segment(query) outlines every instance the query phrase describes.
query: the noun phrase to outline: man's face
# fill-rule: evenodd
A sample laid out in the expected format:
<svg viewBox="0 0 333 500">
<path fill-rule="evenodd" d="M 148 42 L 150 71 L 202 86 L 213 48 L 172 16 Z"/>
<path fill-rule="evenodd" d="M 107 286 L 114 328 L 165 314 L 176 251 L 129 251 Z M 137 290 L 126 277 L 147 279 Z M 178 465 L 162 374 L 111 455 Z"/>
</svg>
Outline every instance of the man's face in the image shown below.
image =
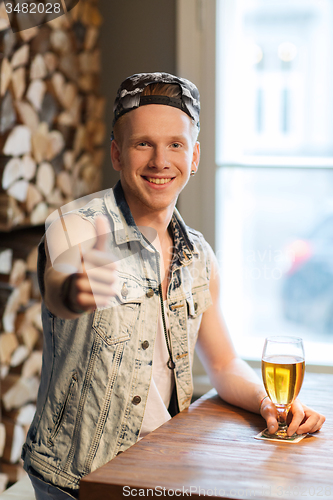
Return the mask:
<svg viewBox="0 0 333 500">
<path fill-rule="evenodd" d="M 170 106 L 154 104 L 149 104 L 133 110 L 126 115 L 121 127 L 121 140 L 112 142 L 111 149 L 111 157 L 115 170 L 120 171 L 121 181 L 127 201 L 133 213 L 144 210 L 150 212 L 159 211 L 169 208 L 173 209 L 179 194 L 187 183 L 192 169 L 196 171 L 198 166 L 200 154 L 199 143 L 193 144 L 191 119 L 181 110 Z"/>
</svg>

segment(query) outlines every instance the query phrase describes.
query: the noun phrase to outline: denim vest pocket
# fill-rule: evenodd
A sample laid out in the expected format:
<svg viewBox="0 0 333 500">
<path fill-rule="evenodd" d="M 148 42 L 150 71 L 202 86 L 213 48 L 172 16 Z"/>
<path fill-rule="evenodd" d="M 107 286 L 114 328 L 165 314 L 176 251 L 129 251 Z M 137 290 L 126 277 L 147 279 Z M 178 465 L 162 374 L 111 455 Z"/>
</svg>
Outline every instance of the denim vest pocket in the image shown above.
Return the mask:
<svg viewBox="0 0 333 500">
<path fill-rule="evenodd" d="M 47 446 L 52 447 L 64 421 L 66 415 L 66 411 L 70 401 L 72 395 L 77 384 L 78 377 L 76 372 L 72 374 L 70 383 L 62 401 L 59 407 L 59 411 L 58 411 L 54 420 L 54 425 L 52 429 L 49 437 L 47 441 Z"/>
<path fill-rule="evenodd" d="M 190 318 L 194 319 L 201 315 L 212 303 L 210 292 L 208 284 L 198 287 L 192 289 L 192 293 L 186 297 L 188 314 Z"/>
<path fill-rule="evenodd" d="M 211 297 L 208 284 L 198 287 L 192 289 L 192 293 L 186 297 L 187 307 L 187 323 L 189 343 L 189 350 L 192 357 L 200 326 L 203 312 L 212 304 Z"/>
<path fill-rule="evenodd" d="M 143 289 L 135 281 L 122 276 L 120 283 L 120 290 L 117 290 L 116 295 L 110 299 L 110 307 L 96 312 L 92 327 L 108 346 L 129 340 L 136 323 L 139 319 L 140 311 L 140 307 L 143 300 Z"/>
</svg>

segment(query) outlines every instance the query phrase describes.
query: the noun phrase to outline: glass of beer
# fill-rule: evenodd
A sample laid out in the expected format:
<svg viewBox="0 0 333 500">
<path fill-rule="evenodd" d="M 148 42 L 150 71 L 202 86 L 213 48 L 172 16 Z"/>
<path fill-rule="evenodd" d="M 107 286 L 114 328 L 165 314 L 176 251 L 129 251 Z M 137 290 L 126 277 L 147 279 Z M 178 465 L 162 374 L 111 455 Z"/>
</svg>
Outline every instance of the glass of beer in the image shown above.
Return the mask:
<svg viewBox="0 0 333 500">
<path fill-rule="evenodd" d="M 303 382 L 305 367 L 304 349 L 302 339 L 293 337 L 276 336 L 267 338 L 265 340 L 262 357 L 262 373 L 264 385 L 268 396 L 275 405 L 278 413 L 278 421 L 279 427 L 277 431 L 273 436 L 284 439 L 287 437 L 287 415 L 292 404 L 298 395 Z"/>
</svg>

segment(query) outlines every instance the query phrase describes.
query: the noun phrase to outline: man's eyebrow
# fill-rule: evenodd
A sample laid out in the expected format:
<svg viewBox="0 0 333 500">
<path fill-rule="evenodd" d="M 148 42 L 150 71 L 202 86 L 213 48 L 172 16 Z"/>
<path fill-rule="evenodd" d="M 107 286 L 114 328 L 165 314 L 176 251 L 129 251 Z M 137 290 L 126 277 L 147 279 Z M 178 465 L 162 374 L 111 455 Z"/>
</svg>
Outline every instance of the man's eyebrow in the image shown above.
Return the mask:
<svg viewBox="0 0 333 500">
<path fill-rule="evenodd" d="M 130 141 L 135 141 L 133 142 L 140 140 L 148 140 L 148 136 L 144 134 L 138 134 L 134 135 L 131 135 L 130 137 Z"/>
<path fill-rule="evenodd" d="M 182 134 L 178 134 L 180 135 L 172 136 L 170 140 L 173 142 L 183 141 L 187 140 L 187 139 L 186 135 Z"/>
</svg>

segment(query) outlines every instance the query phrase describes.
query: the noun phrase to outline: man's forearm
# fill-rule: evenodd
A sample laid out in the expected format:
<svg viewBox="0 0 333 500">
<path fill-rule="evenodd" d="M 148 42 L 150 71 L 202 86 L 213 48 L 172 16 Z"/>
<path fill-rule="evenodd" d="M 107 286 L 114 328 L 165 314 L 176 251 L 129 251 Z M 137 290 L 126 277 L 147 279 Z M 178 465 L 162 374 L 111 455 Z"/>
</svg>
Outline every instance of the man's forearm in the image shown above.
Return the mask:
<svg viewBox="0 0 333 500">
<path fill-rule="evenodd" d="M 222 399 L 233 405 L 238 406 L 255 413 L 259 413 L 260 403 L 261 400 L 266 394 L 264 387 L 260 379 L 248 364 L 240 358 L 234 358 L 224 369 L 216 372 L 211 372 L 210 375 L 211 382 Z"/>
</svg>

